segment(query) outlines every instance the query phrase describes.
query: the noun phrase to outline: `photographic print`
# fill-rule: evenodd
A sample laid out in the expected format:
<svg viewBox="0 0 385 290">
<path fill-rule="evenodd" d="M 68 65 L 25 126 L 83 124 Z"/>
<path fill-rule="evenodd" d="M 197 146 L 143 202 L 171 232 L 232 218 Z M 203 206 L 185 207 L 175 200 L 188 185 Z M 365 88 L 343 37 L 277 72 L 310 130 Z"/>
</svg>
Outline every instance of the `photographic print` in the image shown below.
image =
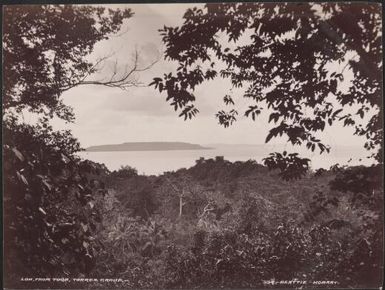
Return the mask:
<svg viewBox="0 0 385 290">
<path fill-rule="evenodd" d="M 383 98 L 382 5 L 374 2 L 220 2 L 216 3 L 35 4 L 2 6 L 3 92 L 2 105 L 3 157 L 4 287 L 10 289 L 349 289 L 380 288 L 383 283 Z"/>
</svg>

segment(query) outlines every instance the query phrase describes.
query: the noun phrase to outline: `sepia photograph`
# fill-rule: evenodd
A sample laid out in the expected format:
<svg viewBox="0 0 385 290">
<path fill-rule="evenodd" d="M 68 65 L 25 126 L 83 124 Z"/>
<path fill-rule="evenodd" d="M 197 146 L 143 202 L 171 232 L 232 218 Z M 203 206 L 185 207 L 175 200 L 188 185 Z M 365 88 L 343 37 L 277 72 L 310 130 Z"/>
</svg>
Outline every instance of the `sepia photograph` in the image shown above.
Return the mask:
<svg viewBox="0 0 385 290">
<path fill-rule="evenodd" d="M 4 289 L 379 289 L 383 286 L 384 247 L 383 72 L 382 3 L 363 2 L 256 2 L 73 4 L 10 4 L 2 6 L 2 148 Z"/>
</svg>

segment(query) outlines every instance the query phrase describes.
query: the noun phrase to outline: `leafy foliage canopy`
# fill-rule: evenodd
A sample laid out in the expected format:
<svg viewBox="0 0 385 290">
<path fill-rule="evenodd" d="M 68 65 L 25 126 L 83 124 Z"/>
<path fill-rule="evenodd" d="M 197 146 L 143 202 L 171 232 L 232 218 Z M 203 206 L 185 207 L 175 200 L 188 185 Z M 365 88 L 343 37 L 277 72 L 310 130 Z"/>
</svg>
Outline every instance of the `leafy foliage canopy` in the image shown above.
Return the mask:
<svg viewBox="0 0 385 290">
<path fill-rule="evenodd" d="M 34 112 L 41 113 L 51 117 L 55 115 L 70 122 L 74 117 L 71 108 L 65 105 L 59 98 L 63 92 L 83 82 L 88 76 L 96 71 L 95 63 L 85 59 L 92 51 L 96 43 L 119 31 L 124 19 L 129 18 L 134 14 L 129 10 L 115 10 L 98 7 L 66 5 L 10 5 L 4 7 L 3 34 L 4 79 L 3 108 L 7 110 L 13 108 L 20 112 L 23 108 Z"/>
<path fill-rule="evenodd" d="M 184 15 L 184 23 L 178 27 L 164 27 L 160 31 L 166 46 L 165 58 L 177 62 L 179 66 L 176 73 L 165 74 L 163 78 L 154 78 L 153 85 L 161 92 L 167 92 L 167 99 L 175 109 L 183 110 L 180 115 L 190 119 L 196 114 L 194 89 L 205 81 L 219 77 L 230 80 L 233 87 L 242 89 L 244 98 L 250 100 L 250 107 L 242 114 L 255 120 L 262 110 L 269 109 L 269 121 L 273 126 L 266 138 L 266 142 L 277 136 L 287 136 L 290 143 L 294 145 L 305 145 L 310 151 L 328 152 L 330 148 L 316 137 L 317 133 L 341 120 L 345 126 L 354 126 L 356 135 L 365 136 L 367 141 L 365 146 L 368 150 L 379 149 L 383 138 L 382 119 L 382 58 L 381 13 L 378 4 L 342 3 L 214 3 L 206 5 L 204 9 L 188 9 Z M 227 127 L 237 120 L 238 110 L 233 107 L 230 111 L 220 110 L 216 115 L 221 125 Z M 225 105 L 234 106 L 235 102 L 231 96 L 227 95 L 223 98 Z M 354 76 L 351 80 L 346 79 L 346 70 L 350 70 Z M 366 116 L 370 119 L 363 126 L 360 120 Z M 378 162 L 382 159 L 380 150 L 376 157 Z M 351 108 L 357 108 L 354 113 Z"/>
<path fill-rule="evenodd" d="M 69 131 L 54 131 L 48 122 L 55 116 L 71 122 L 74 118 L 71 108 L 65 105 L 59 97 L 66 90 L 82 83 L 84 79 L 95 71 L 95 64 L 85 59 L 92 51 L 95 43 L 118 31 L 124 20 L 132 15 L 130 10 L 116 10 L 87 6 L 63 5 L 9 5 L 4 8 L 3 15 L 3 69 L 4 73 L 3 112 L 4 188 L 5 256 L 6 280 L 16 286 L 21 276 L 27 277 L 65 275 L 78 275 L 89 273 L 94 264 L 95 231 L 102 218 L 95 199 L 105 193 L 104 184 L 94 176 L 107 173 L 105 166 L 81 160 L 74 154 L 80 150 L 80 145 Z M 41 116 L 36 125 L 26 124 L 20 118 L 24 109 Z"/>
</svg>

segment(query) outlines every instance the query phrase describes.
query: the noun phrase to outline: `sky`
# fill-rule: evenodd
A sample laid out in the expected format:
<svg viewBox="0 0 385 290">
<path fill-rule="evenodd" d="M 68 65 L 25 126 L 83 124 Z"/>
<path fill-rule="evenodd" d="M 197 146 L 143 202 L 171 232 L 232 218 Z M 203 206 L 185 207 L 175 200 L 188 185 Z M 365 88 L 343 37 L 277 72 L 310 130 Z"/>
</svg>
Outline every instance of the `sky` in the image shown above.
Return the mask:
<svg viewBox="0 0 385 290">
<path fill-rule="evenodd" d="M 223 143 L 232 144 L 263 144 L 271 125 L 268 124 L 268 113 L 261 114 L 254 123 L 250 118 L 239 116 L 238 121 L 228 128 L 224 128 L 218 124 L 215 114 L 218 110 L 225 109 L 223 102 L 224 95 L 229 93 L 230 87 L 229 82 L 222 79 L 217 79 L 200 85 L 195 92 L 197 98 L 196 105 L 200 112 L 195 119 L 185 121 L 180 117 L 166 101 L 165 93 L 161 94 L 152 87 L 131 88 L 127 90 L 90 85 L 73 88 L 63 94 L 64 103 L 73 107 L 76 119 L 73 124 L 67 124 L 59 120 L 54 120 L 53 124 L 56 129 L 71 129 L 74 136 L 78 138 L 83 147 L 105 144 L 116 144 L 126 142 L 177 141 L 201 144 Z M 140 63 L 144 66 L 159 58 L 159 60 L 150 70 L 143 72 L 136 77 L 145 84 L 149 84 L 153 78 L 175 70 L 176 64 L 163 60 L 161 53 L 163 48 L 161 38 L 158 30 L 164 26 L 176 26 L 183 23 L 182 17 L 187 8 L 202 4 L 130 4 L 128 5 L 107 5 L 111 7 L 130 7 L 135 14 L 125 22 L 120 33 L 106 41 L 97 44 L 93 53 L 89 58 L 94 59 L 108 55 L 112 55 L 100 75 L 111 73 L 110 67 L 116 61 L 121 69 L 132 64 L 133 52 L 137 49 L 140 55 Z M 333 128 L 327 127 L 321 136 L 326 144 L 333 146 L 344 145 L 352 145 L 363 146 L 365 140 L 353 135 L 353 128 L 346 128 L 333 124 Z M 233 92 L 232 95 L 241 111 L 247 108 L 246 100 L 242 99 L 240 92 Z M 287 139 L 273 139 L 271 143 L 285 143 Z"/>
</svg>

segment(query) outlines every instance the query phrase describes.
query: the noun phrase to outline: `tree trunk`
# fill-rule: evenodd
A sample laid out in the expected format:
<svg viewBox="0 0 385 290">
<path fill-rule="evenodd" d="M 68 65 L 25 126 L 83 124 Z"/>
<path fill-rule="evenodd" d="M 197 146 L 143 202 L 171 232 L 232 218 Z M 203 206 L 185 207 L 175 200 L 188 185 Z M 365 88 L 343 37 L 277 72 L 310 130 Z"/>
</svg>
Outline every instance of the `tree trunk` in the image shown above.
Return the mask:
<svg viewBox="0 0 385 290">
<path fill-rule="evenodd" d="M 184 189 L 182 189 L 182 193 L 179 196 L 179 217 L 181 217 L 183 213 L 183 209 L 184 203 L 183 204 Z"/>
<path fill-rule="evenodd" d="M 182 215 L 183 209 L 183 195 L 180 195 L 179 198 L 179 217 L 183 216 Z"/>
</svg>

